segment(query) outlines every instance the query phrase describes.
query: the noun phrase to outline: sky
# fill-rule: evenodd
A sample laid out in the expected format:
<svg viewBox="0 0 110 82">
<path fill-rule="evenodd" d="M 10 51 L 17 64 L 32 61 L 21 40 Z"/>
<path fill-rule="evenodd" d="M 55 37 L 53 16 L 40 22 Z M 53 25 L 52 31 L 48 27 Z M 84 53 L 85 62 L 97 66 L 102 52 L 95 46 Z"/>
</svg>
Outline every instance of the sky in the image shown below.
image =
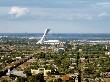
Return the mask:
<svg viewBox="0 0 110 82">
<path fill-rule="evenodd" d="M 43 31 L 47 28 L 49 28 L 51 29 L 51 33 L 110 33 L 110 0 L 0 0 L 0 33 L 38 33 L 45 32 Z"/>
</svg>

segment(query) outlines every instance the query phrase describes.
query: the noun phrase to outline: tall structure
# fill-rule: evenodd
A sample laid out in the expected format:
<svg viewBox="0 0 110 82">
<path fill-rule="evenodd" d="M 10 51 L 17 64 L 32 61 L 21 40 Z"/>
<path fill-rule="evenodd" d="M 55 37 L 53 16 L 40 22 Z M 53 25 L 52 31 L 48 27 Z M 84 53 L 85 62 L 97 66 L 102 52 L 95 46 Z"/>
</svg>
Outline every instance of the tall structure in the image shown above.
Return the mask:
<svg viewBox="0 0 110 82">
<path fill-rule="evenodd" d="M 47 35 L 50 30 L 51 29 L 46 28 L 46 29 L 42 37 L 37 43 L 38 44 L 43 44 L 45 40 L 46 35 Z"/>
<path fill-rule="evenodd" d="M 38 40 L 37 44 L 43 44 L 56 45 L 62 45 L 66 43 L 59 40 L 45 40 L 46 36 L 50 30 L 51 29 L 46 28 L 46 29 L 43 35 L 39 41 Z"/>
</svg>

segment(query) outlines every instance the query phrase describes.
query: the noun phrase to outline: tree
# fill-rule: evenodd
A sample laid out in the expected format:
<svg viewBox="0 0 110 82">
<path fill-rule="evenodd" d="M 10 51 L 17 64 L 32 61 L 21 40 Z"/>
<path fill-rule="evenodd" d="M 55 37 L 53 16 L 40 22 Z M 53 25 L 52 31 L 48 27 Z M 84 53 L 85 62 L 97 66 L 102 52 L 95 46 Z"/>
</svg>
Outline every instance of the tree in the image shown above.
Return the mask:
<svg viewBox="0 0 110 82">
<path fill-rule="evenodd" d="M 30 69 L 28 69 L 23 72 L 27 75 L 25 76 L 31 76 L 32 75 Z"/>
<path fill-rule="evenodd" d="M 40 82 L 45 82 L 44 77 L 42 73 L 38 73 L 35 77 L 36 77 L 36 81 L 37 80 Z"/>
<path fill-rule="evenodd" d="M 22 77 L 18 77 L 16 82 L 25 82 L 26 80 L 26 79 Z"/>
<path fill-rule="evenodd" d="M 45 56 L 46 54 L 42 52 L 40 53 L 39 54 L 40 58 L 45 58 Z"/>
<path fill-rule="evenodd" d="M 45 82 L 44 77 L 42 73 L 39 73 L 39 74 L 31 76 L 30 75 L 27 79 L 27 82 Z"/>
<path fill-rule="evenodd" d="M 5 80 L 1 80 L 0 82 L 8 82 L 10 81 L 3 79 Z"/>
</svg>

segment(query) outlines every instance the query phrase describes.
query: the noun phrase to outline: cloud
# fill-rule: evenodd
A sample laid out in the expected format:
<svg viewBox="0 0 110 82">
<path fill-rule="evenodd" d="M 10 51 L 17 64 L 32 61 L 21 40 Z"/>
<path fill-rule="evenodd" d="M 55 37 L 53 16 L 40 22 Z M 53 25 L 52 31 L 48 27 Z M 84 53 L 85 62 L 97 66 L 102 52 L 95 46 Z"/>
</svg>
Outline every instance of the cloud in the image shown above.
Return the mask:
<svg viewBox="0 0 110 82">
<path fill-rule="evenodd" d="M 110 2 L 99 2 L 101 3 L 97 3 L 97 5 L 110 5 Z"/>
<path fill-rule="evenodd" d="M 11 19 L 10 16 L 8 16 L 6 17 L 13 20 L 48 20 L 57 21 L 55 20 L 63 21 L 67 21 L 82 20 L 97 20 L 101 18 L 106 18 L 104 17 L 109 16 L 109 12 L 96 10 L 88 10 L 82 9 L 84 10 L 78 10 L 77 8 L 77 10 L 73 8 L 69 9 L 71 8 L 68 9 L 67 7 L 67 9 L 63 8 L 34 8 L 36 7 L 32 8 L 31 7 L 31 13 L 28 12 L 30 12 L 30 10 L 27 8 L 16 7 L 12 7 L 9 12 L 9 14 L 13 15 L 11 17 Z M 13 16 L 16 17 L 18 17 L 17 19 L 15 18 L 13 18 Z M 19 16 L 23 16 L 24 17 L 21 17 Z M 29 15 L 27 15 L 28 13 L 29 13 Z M 25 14 L 27 16 L 24 16 Z"/>
<path fill-rule="evenodd" d="M 13 7 L 11 7 L 10 11 L 9 9 L 9 14 L 14 15 L 17 17 L 19 17 L 23 15 L 25 15 L 31 11 L 27 8 L 23 8 L 15 6 Z"/>
<path fill-rule="evenodd" d="M 95 4 L 97 5 L 95 6 L 104 7 L 109 7 L 110 6 L 110 2 L 100 2 Z"/>
<path fill-rule="evenodd" d="M 99 17 L 105 16 L 109 15 L 105 12 L 101 13 L 97 16 Z"/>
</svg>

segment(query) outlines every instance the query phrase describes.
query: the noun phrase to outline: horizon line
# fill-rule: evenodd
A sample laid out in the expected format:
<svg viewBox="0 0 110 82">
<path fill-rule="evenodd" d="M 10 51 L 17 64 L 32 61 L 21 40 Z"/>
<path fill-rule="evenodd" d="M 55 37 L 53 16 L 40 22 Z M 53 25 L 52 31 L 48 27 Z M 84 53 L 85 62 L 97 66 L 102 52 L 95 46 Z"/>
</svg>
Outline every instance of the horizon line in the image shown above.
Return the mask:
<svg viewBox="0 0 110 82">
<path fill-rule="evenodd" d="M 60 32 L 56 32 L 52 33 L 48 33 L 51 34 L 110 34 L 110 33 L 106 33 L 94 32 L 89 33 L 83 32 L 78 32 L 74 33 L 64 32 L 60 33 L 62 32 L 58 33 Z M 24 34 L 33 34 L 31 33 L 38 34 L 42 34 L 44 32 L 0 32 L 0 34 L 21 34 L 19 33 Z"/>
</svg>

